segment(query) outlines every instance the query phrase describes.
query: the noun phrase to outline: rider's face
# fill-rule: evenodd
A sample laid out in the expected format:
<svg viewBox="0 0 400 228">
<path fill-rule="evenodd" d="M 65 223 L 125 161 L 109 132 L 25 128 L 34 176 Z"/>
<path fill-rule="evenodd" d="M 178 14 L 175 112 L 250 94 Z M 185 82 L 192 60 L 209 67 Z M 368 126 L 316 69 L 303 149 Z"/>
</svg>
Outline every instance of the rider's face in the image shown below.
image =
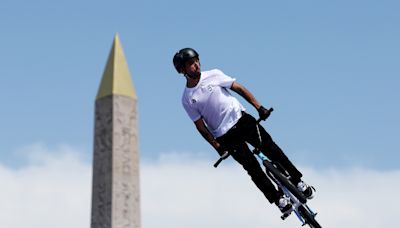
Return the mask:
<svg viewBox="0 0 400 228">
<path fill-rule="evenodd" d="M 201 73 L 200 68 L 200 63 L 198 58 L 192 58 L 187 61 L 186 62 L 184 68 L 184 72 L 191 78 L 195 78 L 199 77 Z"/>
</svg>

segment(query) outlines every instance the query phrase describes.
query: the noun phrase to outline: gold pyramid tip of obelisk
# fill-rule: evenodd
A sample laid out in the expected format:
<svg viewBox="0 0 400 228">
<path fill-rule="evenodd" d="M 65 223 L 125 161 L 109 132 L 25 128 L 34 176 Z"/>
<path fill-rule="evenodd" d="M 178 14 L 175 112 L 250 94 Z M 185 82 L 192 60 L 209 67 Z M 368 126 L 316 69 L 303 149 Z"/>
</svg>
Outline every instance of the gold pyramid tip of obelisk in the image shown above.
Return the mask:
<svg viewBox="0 0 400 228">
<path fill-rule="evenodd" d="M 137 100 L 136 92 L 134 88 L 132 80 L 121 44 L 118 33 L 116 33 L 113 43 L 102 78 L 102 79 L 97 95 L 96 100 L 100 99 L 100 98 L 112 95 L 121 95 L 130 97 Z"/>
</svg>

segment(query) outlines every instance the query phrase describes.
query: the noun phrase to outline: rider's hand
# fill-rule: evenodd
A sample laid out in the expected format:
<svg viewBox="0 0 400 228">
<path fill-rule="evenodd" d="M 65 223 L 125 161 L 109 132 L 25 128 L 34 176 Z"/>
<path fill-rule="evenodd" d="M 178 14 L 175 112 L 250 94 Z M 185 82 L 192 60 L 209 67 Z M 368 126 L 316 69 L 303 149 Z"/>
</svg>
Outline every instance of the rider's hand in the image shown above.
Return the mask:
<svg viewBox="0 0 400 228">
<path fill-rule="evenodd" d="M 270 116 L 271 112 L 272 111 L 265 108 L 262 106 L 260 106 L 257 110 L 259 114 L 259 116 L 261 120 L 265 120 Z"/>
<path fill-rule="evenodd" d="M 229 150 L 228 147 L 225 146 L 221 144 L 220 143 L 218 148 L 216 148 L 216 149 L 219 155 L 221 156 L 225 154 L 225 152 L 227 152 Z"/>
</svg>

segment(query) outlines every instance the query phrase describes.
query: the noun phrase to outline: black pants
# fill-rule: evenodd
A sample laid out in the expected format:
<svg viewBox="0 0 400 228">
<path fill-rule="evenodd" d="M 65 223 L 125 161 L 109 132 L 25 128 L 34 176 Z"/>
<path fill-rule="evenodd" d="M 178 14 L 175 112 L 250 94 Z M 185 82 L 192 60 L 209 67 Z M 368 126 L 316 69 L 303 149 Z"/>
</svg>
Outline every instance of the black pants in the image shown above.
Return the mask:
<svg viewBox="0 0 400 228">
<path fill-rule="evenodd" d="M 275 203 L 279 199 L 281 195 L 264 172 L 256 158 L 248 147 L 246 143 L 248 143 L 255 147 L 260 148 L 260 142 L 256 126 L 257 124 L 255 118 L 245 112 L 243 115 L 235 126 L 230 129 L 226 134 L 216 139 L 218 142 L 235 150 L 235 152 L 231 153 L 234 159 L 243 166 L 243 167 L 248 173 L 256 185 L 263 193 L 270 203 Z M 261 150 L 271 161 L 278 162 L 290 174 L 292 182 L 297 183 L 301 180 L 302 175 L 290 161 L 280 148 L 275 143 L 270 136 L 260 124 L 258 126 L 262 140 Z"/>
</svg>

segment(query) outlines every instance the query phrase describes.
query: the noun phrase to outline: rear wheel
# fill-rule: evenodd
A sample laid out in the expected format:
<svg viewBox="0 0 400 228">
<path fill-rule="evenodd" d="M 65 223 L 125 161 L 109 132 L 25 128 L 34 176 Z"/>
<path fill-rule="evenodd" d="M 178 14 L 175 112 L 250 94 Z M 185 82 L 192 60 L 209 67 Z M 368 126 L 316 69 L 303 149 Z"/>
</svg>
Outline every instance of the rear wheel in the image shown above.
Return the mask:
<svg viewBox="0 0 400 228">
<path fill-rule="evenodd" d="M 299 212 L 304 219 L 306 224 L 307 224 L 312 228 L 322 228 L 319 224 L 315 219 L 315 214 L 313 214 L 302 205 L 298 209 Z"/>
<path fill-rule="evenodd" d="M 292 193 L 301 203 L 305 204 L 307 201 L 306 197 L 280 172 L 272 163 L 268 161 L 264 161 L 263 163 L 267 170 L 267 172 L 271 173 L 276 179 Z"/>
</svg>

